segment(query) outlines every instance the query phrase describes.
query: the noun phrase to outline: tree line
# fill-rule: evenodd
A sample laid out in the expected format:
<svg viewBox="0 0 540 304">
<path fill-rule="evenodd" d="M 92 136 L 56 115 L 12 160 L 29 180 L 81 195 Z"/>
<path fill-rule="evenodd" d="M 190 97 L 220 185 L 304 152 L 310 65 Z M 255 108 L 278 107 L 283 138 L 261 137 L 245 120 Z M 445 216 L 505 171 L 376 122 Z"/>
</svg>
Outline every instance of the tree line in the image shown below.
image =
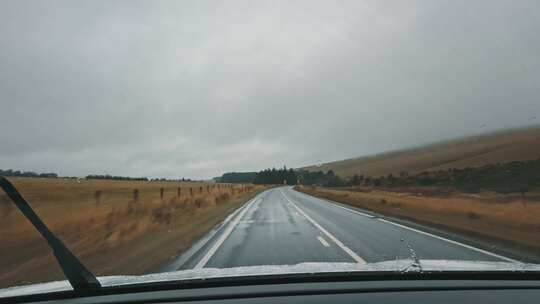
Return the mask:
<svg viewBox="0 0 540 304">
<path fill-rule="evenodd" d="M 257 175 L 257 172 L 227 172 L 229 173 L 225 173 L 220 177 L 218 177 L 214 178 L 214 181 L 220 183 L 253 183 Z"/>
<path fill-rule="evenodd" d="M 335 174 L 333 170 L 328 170 L 326 173 L 322 171 L 314 171 L 300 170 L 296 173 L 298 173 L 299 179 L 299 183 L 306 185 L 315 185 L 329 187 L 335 187 L 346 186 L 348 185 L 347 181 L 346 181 L 341 178 L 336 174 Z"/>
<path fill-rule="evenodd" d="M 256 172 L 231 172 L 223 174 L 221 177 L 214 178 L 215 182 L 230 183 L 243 183 L 266 184 L 282 184 L 293 185 L 300 184 L 325 186 L 332 187 L 348 185 L 347 181 L 342 179 L 331 170 L 326 172 L 320 171 L 313 172 L 305 170 L 295 170 L 284 167 L 280 169 L 270 168 Z"/>
<path fill-rule="evenodd" d="M 94 179 L 109 180 L 113 180 L 134 181 L 165 181 L 184 182 L 189 182 L 193 180 L 189 179 L 183 178 L 178 179 L 160 178 L 137 177 L 120 176 L 104 175 L 103 175 L 89 175 L 84 178 L 89 179 Z"/>
<path fill-rule="evenodd" d="M 122 176 L 102 175 L 88 175 L 84 178 L 89 179 L 109 180 L 118 180 L 137 181 L 148 181 L 150 180 L 146 177 L 132 177 Z"/>
<path fill-rule="evenodd" d="M 94 174 L 92 175 L 88 175 L 84 178 L 88 179 L 113 180 L 136 181 L 167 181 L 184 182 L 188 182 L 193 181 L 190 179 L 183 178 L 177 179 L 158 178 L 138 177 L 119 176 L 107 175 L 109 174 L 101 175 Z M 14 170 L 10 169 L 4 170 L 0 169 L 0 176 L 11 177 L 27 177 L 50 178 L 57 178 L 61 176 L 55 173 L 37 173 L 33 171 L 26 171 Z M 67 176 L 62 178 L 78 179 L 80 177 L 71 177 Z"/>
<path fill-rule="evenodd" d="M 31 171 L 26 171 L 14 170 L 10 169 L 4 170 L 0 169 L 0 176 L 11 177 L 37 177 L 52 178 L 56 178 L 59 176 L 55 173 L 38 173 Z"/>
<path fill-rule="evenodd" d="M 278 184 L 297 185 L 297 177 L 295 171 L 292 169 L 288 169 L 284 167 L 280 169 L 271 168 L 273 169 L 266 169 L 261 171 L 257 173 L 253 181 L 254 184 Z"/>
<path fill-rule="evenodd" d="M 450 168 L 445 170 L 427 171 L 413 174 L 403 171 L 396 175 L 390 174 L 386 176 L 373 177 L 360 174 L 355 175 L 346 183 L 351 186 L 384 187 L 407 187 L 416 186 L 449 187 L 453 188 L 466 192 L 477 192 L 483 190 L 505 193 L 519 192 L 523 193 L 538 189 L 540 189 L 540 159 L 535 160 L 523 161 L 514 161 L 506 163 L 500 163 L 485 165 L 480 167 Z"/>
</svg>

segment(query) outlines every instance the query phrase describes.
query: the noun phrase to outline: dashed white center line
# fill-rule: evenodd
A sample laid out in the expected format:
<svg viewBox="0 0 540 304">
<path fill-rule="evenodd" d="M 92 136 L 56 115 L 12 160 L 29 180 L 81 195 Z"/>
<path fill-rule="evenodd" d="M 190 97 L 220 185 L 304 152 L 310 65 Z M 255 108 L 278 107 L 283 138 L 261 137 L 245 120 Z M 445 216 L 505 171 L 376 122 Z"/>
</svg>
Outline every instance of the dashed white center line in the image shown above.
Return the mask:
<svg viewBox="0 0 540 304">
<path fill-rule="evenodd" d="M 317 236 L 317 238 L 321 243 L 324 247 L 330 247 L 329 243 L 323 238 L 321 236 Z"/>
<path fill-rule="evenodd" d="M 281 194 L 285 197 L 288 202 L 292 204 L 292 206 L 296 208 L 298 212 L 304 216 L 310 223 L 318 229 L 328 238 L 344 251 L 354 260 L 359 264 L 366 264 L 366 261 L 359 256 L 324 228 L 315 221 L 286 196 L 282 190 L 280 189 Z"/>
</svg>

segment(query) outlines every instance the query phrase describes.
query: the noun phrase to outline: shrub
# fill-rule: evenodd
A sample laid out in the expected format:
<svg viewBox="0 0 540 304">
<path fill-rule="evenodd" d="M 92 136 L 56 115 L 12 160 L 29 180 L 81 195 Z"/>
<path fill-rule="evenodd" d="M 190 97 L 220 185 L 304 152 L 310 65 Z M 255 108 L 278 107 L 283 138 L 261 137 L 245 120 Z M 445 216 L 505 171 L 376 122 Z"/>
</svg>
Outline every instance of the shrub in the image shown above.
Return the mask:
<svg viewBox="0 0 540 304">
<path fill-rule="evenodd" d="M 468 212 L 467 215 L 468 218 L 472 220 L 480 219 L 481 217 L 481 215 L 474 212 Z"/>
</svg>

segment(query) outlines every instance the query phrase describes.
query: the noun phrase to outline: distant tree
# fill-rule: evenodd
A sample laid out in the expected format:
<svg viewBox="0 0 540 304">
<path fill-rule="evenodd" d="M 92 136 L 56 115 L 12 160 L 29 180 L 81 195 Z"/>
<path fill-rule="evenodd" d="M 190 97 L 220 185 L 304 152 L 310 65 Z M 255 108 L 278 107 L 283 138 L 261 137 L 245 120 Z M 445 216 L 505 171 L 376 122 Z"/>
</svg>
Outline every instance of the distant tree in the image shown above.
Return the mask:
<svg viewBox="0 0 540 304">
<path fill-rule="evenodd" d="M 59 176 L 55 173 L 41 173 L 39 174 L 35 172 L 31 171 L 26 171 L 14 170 L 10 169 L 4 170 L 0 169 L 0 176 L 15 177 L 42 177 L 55 178 Z"/>
<path fill-rule="evenodd" d="M 252 183 L 254 182 L 257 175 L 257 172 L 229 172 L 231 173 L 226 173 L 222 175 L 219 179 L 219 182 L 224 183 Z"/>
<path fill-rule="evenodd" d="M 296 174 L 293 169 L 289 169 L 287 172 L 286 177 L 286 181 L 288 185 L 296 185 L 298 181 L 297 178 Z"/>
<path fill-rule="evenodd" d="M 370 186 L 372 181 L 370 177 L 366 177 L 364 180 L 364 185 L 366 186 Z"/>
<path fill-rule="evenodd" d="M 271 168 L 273 169 L 266 169 L 261 171 L 256 174 L 253 180 L 253 184 L 282 184 L 293 185 L 297 184 L 298 179 L 296 173 L 293 169 L 288 169 L 284 166 L 283 168 L 279 169 Z"/>
<path fill-rule="evenodd" d="M 124 180 L 143 181 L 148 181 L 150 180 L 146 177 L 136 177 L 116 176 L 112 176 L 107 174 L 105 175 L 90 175 L 86 176 L 86 179 L 92 179 L 111 180 Z M 157 178 L 155 179 L 151 179 L 155 181 L 161 181 L 166 180 L 168 179 L 161 179 Z"/>
<path fill-rule="evenodd" d="M 361 180 L 359 175 L 358 174 L 354 174 L 351 180 L 351 184 L 354 186 L 356 186 L 360 184 Z"/>
<path fill-rule="evenodd" d="M 49 178 L 56 178 L 59 176 L 55 173 L 42 173 L 38 175 L 40 176 L 38 177 Z"/>
</svg>

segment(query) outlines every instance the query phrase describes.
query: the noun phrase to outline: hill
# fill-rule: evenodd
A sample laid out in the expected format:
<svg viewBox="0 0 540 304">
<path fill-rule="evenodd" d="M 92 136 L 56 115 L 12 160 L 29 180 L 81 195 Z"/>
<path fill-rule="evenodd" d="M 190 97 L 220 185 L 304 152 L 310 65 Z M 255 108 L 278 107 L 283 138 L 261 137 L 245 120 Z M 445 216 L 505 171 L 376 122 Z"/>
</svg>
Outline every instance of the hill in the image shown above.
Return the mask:
<svg viewBox="0 0 540 304">
<path fill-rule="evenodd" d="M 326 163 L 320 166 L 312 166 L 301 168 L 311 171 L 325 171 L 332 170 L 341 177 L 350 178 L 355 174 L 362 174 L 368 176 L 382 176 L 390 174 L 398 175 L 401 171 L 411 174 L 427 171 L 445 170 L 451 168 L 477 167 L 497 163 L 504 163 L 513 161 L 534 160 L 540 158 L 540 127 L 520 129 L 513 129 L 441 142 L 418 148 L 395 151 L 374 155 Z"/>
</svg>

